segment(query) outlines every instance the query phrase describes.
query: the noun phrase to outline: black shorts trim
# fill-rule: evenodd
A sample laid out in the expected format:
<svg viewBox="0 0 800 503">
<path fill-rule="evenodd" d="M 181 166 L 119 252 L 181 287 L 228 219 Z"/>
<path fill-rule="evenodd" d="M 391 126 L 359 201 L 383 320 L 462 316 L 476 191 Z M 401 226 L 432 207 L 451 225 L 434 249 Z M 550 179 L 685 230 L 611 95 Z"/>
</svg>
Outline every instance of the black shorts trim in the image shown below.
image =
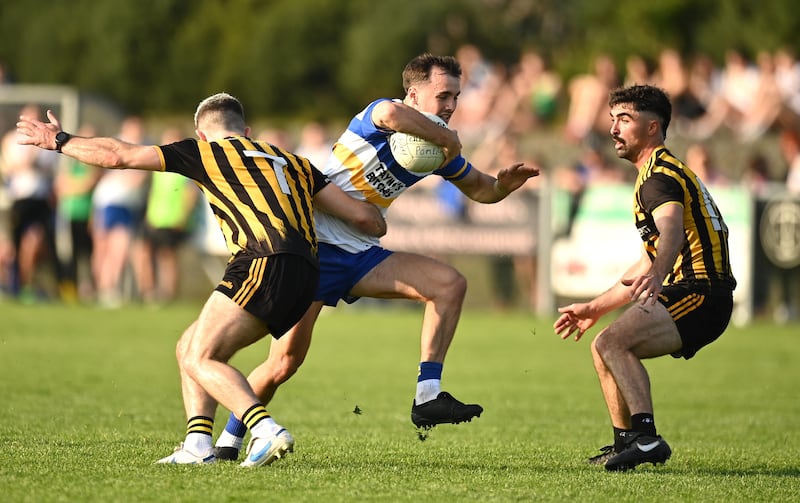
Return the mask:
<svg viewBox="0 0 800 503">
<path fill-rule="evenodd" d="M 248 312 L 262 320 L 266 325 L 274 338 L 279 338 L 291 328 L 303 316 L 313 300 L 319 281 L 319 268 L 300 255 L 284 254 L 265 256 L 255 256 L 239 253 L 229 261 L 222 279 L 215 289 L 228 297 Z"/>
</svg>

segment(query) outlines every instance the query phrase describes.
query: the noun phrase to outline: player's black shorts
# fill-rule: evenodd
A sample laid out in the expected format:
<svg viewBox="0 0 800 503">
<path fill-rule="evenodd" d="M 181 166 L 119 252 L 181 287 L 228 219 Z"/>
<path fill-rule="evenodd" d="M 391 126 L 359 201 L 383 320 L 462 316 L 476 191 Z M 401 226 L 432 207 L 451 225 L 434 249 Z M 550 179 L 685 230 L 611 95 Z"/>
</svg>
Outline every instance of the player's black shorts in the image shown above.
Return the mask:
<svg viewBox="0 0 800 503">
<path fill-rule="evenodd" d="M 27 229 L 38 224 L 47 232 L 52 228 L 54 213 L 52 207 L 46 199 L 27 198 L 14 201 L 11 206 L 9 214 L 11 222 L 11 228 L 14 246 L 18 249 L 20 245 L 22 237 Z"/>
<path fill-rule="evenodd" d="M 319 270 L 317 266 L 301 256 L 289 254 L 283 254 L 267 256 L 257 256 L 239 253 L 229 261 L 222 279 L 215 289 L 227 296 L 248 312 L 261 319 L 266 325 L 274 338 L 279 338 L 301 319 L 313 300 L 319 281 Z"/>
<path fill-rule="evenodd" d="M 666 286 L 662 290 L 659 296 L 659 300 L 668 310 L 677 327 L 683 346 L 680 351 L 672 354 L 673 357 L 689 359 L 695 355 L 698 350 L 716 340 L 725 330 L 730 320 L 733 307 L 732 291 L 724 288 L 715 288 L 706 283 L 682 283 Z"/>
<path fill-rule="evenodd" d="M 144 237 L 149 240 L 154 249 L 175 249 L 188 239 L 189 233 L 186 231 L 181 229 L 165 228 L 154 228 L 148 225 L 144 227 Z"/>
</svg>

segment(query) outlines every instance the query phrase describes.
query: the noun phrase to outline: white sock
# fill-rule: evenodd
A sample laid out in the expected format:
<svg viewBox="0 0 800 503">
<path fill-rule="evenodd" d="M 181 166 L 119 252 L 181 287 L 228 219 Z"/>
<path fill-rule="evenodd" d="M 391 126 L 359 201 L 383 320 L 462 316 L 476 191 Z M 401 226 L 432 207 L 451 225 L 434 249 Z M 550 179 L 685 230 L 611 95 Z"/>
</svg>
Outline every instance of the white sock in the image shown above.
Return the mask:
<svg viewBox="0 0 800 503">
<path fill-rule="evenodd" d="M 441 390 L 441 379 L 430 379 L 417 382 L 415 401 L 417 405 L 433 400 L 437 397 Z"/>
<path fill-rule="evenodd" d="M 243 442 L 243 437 L 239 437 L 232 434 L 226 430 L 223 430 L 216 442 L 216 447 L 232 447 L 237 449 L 241 449 Z"/>
<path fill-rule="evenodd" d="M 212 446 L 212 438 L 210 435 L 203 433 L 188 433 L 184 441 L 184 449 L 198 456 L 204 456 L 211 452 Z"/>
</svg>

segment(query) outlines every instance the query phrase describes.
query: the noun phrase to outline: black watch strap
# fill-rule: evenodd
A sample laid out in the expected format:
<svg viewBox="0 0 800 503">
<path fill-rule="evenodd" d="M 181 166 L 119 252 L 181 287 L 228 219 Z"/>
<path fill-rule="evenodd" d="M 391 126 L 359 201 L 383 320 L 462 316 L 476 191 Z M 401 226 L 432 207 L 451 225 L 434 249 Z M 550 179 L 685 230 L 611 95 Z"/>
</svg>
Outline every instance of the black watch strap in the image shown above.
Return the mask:
<svg viewBox="0 0 800 503">
<path fill-rule="evenodd" d="M 61 152 L 64 145 L 71 139 L 71 135 L 63 131 L 57 133 L 55 139 L 56 147 L 56 151 Z"/>
</svg>

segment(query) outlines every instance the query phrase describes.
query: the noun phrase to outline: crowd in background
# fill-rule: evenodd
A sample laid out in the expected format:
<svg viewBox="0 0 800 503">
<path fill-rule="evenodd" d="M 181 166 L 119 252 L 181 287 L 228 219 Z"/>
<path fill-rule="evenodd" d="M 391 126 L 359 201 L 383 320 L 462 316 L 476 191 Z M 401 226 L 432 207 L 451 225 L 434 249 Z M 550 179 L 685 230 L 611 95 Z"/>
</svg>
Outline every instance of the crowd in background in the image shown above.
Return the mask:
<svg viewBox="0 0 800 503">
<path fill-rule="evenodd" d="M 708 186 L 742 184 L 759 197 L 774 184 L 783 184 L 789 192 L 800 195 L 800 62 L 787 48 L 750 56 L 731 48 L 719 66 L 704 54 L 687 57 L 672 49 L 664 49 L 654 62 L 633 53 L 620 65 L 607 55 L 598 55 L 587 72 L 565 79 L 555 72 L 545 55 L 527 49 L 512 66 L 489 60 L 476 45 L 463 45 L 455 54 L 463 68 L 462 93 L 449 127 L 458 131 L 466 158 L 489 173 L 516 160 L 542 165 L 542 173 L 557 187 L 571 194 L 576 205 L 587 185 L 630 182 L 635 172 L 609 155 L 608 91 L 622 84 L 653 84 L 665 89 L 673 101 L 673 116 L 667 139 L 678 137 L 689 147 L 679 153 Z M 179 292 L 178 252 L 192 231 L 200 198 L 195 184 L 166 173 L 147 174 L 130 170 L 106 171 L 72 162 L 67 169 L 55 169 L 59 155 L 16 145 L 14 130 L 4 135 L 0 149 L 0 199 L 9 206 L 0 225 L 0 295 L 26 302 L 60 299 L 66 302 L 95 302 L 110 308 L 131 300 L 160 304 L 176 299 Z M 313 120 L 297 130 L 271 129 L 257 132 L 256 136 L 309 158 L 315 165 L 324 165 L 336 132 Z M 503 277 L 503 269 L 513 269 L 514 285 L 497 284 L 496 297 L 499 307 L 510 305 L 518 293 L 534 305 L 535 257 L 492 257 L 496 279 Z M 751 148 L 737 172 L 721 168 L 708 144 L 719 135 L 729 138 L 732 146 L 757 145 L 767 136 L 780 138 L 780 157 Z M 128 117 L 120 124 L 118 137 L 134 143 L 153 143 L 140 117 Z M 553 136 L 569 155 L 542 150 L 532 139 L 540 133 Z M 169 143 L 188 134 L 171 128 L 160 132 L 160 143 Z M 445 190 L 438 192 L 449 207 L 459 207 L 459 194 Z M 84 124 L 76 134 L 91 135 L 96 132 L 91 124 Z M 28 105 L 24 112 L 42 115 L 44 111 Z M 42 277 L 51 279 L 52 285 L 42 284 Z M 540 180 L 530 188 L 537 191 Z"/>
</svg>

